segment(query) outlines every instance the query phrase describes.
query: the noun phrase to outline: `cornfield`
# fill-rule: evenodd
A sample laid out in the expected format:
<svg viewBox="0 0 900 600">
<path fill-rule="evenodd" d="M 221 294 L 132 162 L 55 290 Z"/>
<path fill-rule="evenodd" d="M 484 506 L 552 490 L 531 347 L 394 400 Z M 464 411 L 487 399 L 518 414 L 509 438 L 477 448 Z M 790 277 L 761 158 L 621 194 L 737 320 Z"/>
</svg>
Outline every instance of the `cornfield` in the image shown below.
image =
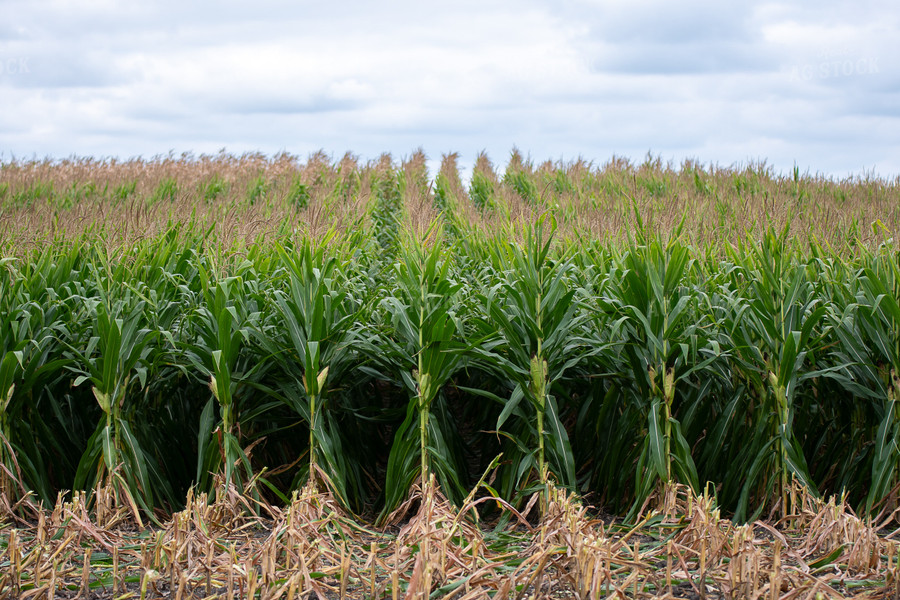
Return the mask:
<svg viewBox="0 0 900 600">
<path fill-rule="evenodd" d="M 355 157 L 227 156 L 120 162 L 89 160 L 13 162 L 0 166 L 0 597 L 514 598 L 539 597 L 885 597 L 899 594 L 897 526 L 900 484 L 900 181 L 775 176 L 765 165 L 728 169 L 656 161 L 533 165 L 515 150 L 504 175 L 479 155 L 468 189 L 460 179 L 456 155 L 446 155 L 433 182 L 421 150 L 397 165 L 389 155 L 362 166 Z"/>
</svg>

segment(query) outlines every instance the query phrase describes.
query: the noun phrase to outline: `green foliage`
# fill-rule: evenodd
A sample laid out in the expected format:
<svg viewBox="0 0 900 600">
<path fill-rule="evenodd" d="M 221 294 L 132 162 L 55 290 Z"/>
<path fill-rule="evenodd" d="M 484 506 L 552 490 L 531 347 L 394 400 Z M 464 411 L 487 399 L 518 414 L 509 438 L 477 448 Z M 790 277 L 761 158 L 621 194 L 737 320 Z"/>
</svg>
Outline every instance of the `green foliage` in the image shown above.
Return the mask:
<svg viewBox="0 0 900 600">
<path fill-rule="evenodd" d="M 254 362 L 245 350 L 245 346 L 260 317 L 259 304 L 261 300 L 252 263 L 244 263 L 233 276 L 219 277 L 204 265 L 199 265 L 198 273 L 202 286 L 200 294 L 194 298 L 195 308 L 189 322 L 191 335 L 185 336 L 184 353 L 196 372 L 207 382 L 211 394 L 201 414 L 198 436 L 198 458 L 196 480 L 201 490 L 209 490 L 221 493 L 225 490 L 213 490 L 212 481 L 215 475 L 224 475 L 223 486 L 236 485 L 239 489 L 253 477 L 252 467 L 238 437 L 242 407 L 240 403 L 250 384 L 266 365 L 262 362 Z"/>
<path fill-rule="evenodd" d="M 12 192 L 11 195 L 12 206 L 26 208 L 32 206 L 37 200 L 51 200 L 54 194 L 54 186 L 52 182 L 37 181 L 31 184 L 29 187 Z"/>
<path fill-rule="evenodd" d="M 394 268 L 392 284 L 397 293 L 381 301 L 381 305 L 390 323 L 389 338 L 374 339 L 363 346 L 372 361 L 379 365 L 384 372 L 392 373 L 402 384 L 409 397 L 406 417 L 394 437 L 385 475 L 386 495 L 383 517 L 399 505 L 417 477 L 426 483 L 433 468 L 439 481 L 449 493 L 459 499 L 463 493 L 459 480 L 461 466 L 448 441 L 450 433 L 439 420 L 430 418 L 433 408 L 447 382 L 463 367 L 465 342 L 458 295 L 461 285 L 450 276 L 450 262 L 445 258 L 440 245 L 404 245 Z"/>
<path fill-rule="evenodd" d="M 654 481 L 663 484 L 675 481 L 686 484 L 699 492 L 699 480 L 696 467 L 677 415 L 684 396 L 690 395 L 692 403 L 703 400 L 696 392 L 705 379 L 715 375 L 708 367 L 720 356 L 717 347 L 706 338 L 710 326 L 695 309 L 702 299 L 691 281 L 694 262 L 688 248 L 676 242 L 664 246 L 657 239 L 630 249 L 622 259 L 622 278 L 615 283 L 615 301 L 606 306 L 621 321 L 625 355 L 634 374 L 631 383 L 635 401 L 646 420 L 646 435 L 636 474 L 636 496 L 633 510 L 637 510 L 653 489 Z"/>
<path fill-rule="evenodd" d="M 662 177 L 655 174 L 650 174 L 648 175 L 642 176 L 637 179 L 639 186 L 642 187 L 649 196 L 657 198 L 662 198 L 666 196 L 668 192 L 668 182 Z"/>
<path fill-rule="evenodd" d="M 309 204 L 311 198 L 308 184 L 307 186 L 299 176 L 295 176 L 292 180 L 287 195 L 287 202 L 298 210 L 306 209 Z"/>
<path fill-rule="evenodd" d="M 512 187 L 519 196 L 528 204 L 533 205 L 537 204 L 540 194 L 536 184 L 533 178 L 529 173 L 519 170 L 520 171 L 507 172 L 504 177 L 504 183 Z"/>
<path fill-rule="evenodd" d="M 350 446 L 344 439 L 335 414 L 331 409 L 329 388 L 332 381 L 344 382 L 358 360 L 353 344 L 356 324 L 362 307 L 353 281 L 335 256 L 329 256 L 331 236 L 319 243 L 306 240 L 294 247 L 278 249 L 287 276 L 287 288 L 273 290 L 274 321 L 262 336 L 263 345 L 276 361 L 285 376 L 279 383 L 282 401 L 307 423 L 309 431 L 309 479 L 315 480 L 320 471 L 342 502 L 348 506 L 351 498 L 358 506 L 362 493 L 362 474 L 344 448 Z M 297 487 L 300 483 L 296 478 L 292 487 Z"/>
<path fill-rule="evenodd" d="M 97 194 L 97 188 L 95 184 L 91 182 L 80 184 L 76 182 L 69 187 L 63 190 L 55 192 L 52 196 L 53 205 L 60 209 L 67 210 Z"/>
<path fill-rule="evenodd" d="M 164 201 L 173 202 L 177 199 L 179 189 L 177 179 L 170 177 L 162 180 L 154 191 L 149 204 L 154 205 Z"/>
<path fill-rule="evenodd" d="M 131 181 L 122 184 L 116 187 L 113 194 L 114 198 L 119 201 L 124 201 L 135 195 L 137 186 L 137 181 Z"/>
<path fill-rule="evenodd" d="M 485 174 L 477 170 L 473 172 L 472 179 L 470 183 L 469 196 L 472 203 L 478 210 L 483 211 L 493 209 L 496 205 L 494 185 L 492 181 Z"/>
<path fill-rule="evenodd" d="M 222 177 L 217 174 L 213 174 L 210 178 L 204 181 L 199 184 L 199 191 L 202 198 L 206 203 L 212 203 L 218 198 L 226 194 L 228 190 L 228 184 Z"/>
<path fill-rule="evenodd" d="M 900 455 L 900 308 L 900 256 L 891 244 L 847 256 L 774 229 L 727 252 L 691 248 L 675 231 L 670 242 L 641 233 L 622 247 L 590 240 L 561 241 L 547 216 L 526 229 L 491 238 L 470 234 L 452 239 L 436 226 L 420 240 L 402 235 L 402 206 L 395 175 L 389 172 L 376 187 L 371 229 L 231 248 L 185 226 L 114 250 L 97 237 L 49 244 L 0 261 L 0 486 L 15 503 L 29 493 L 49 503 L 60 490 L 87 489 L 107 481 L 149 515 L 178 506 L 188 488 L 219 494 L 215 481 L 241 488 L 262 475 L 272 502 L 307 482 L 325 484 L 350 509 L 388 512 L 408 495 L 417 478 L 434 474 L 447 496 L 460 501 L 498 453 L 503 453 L 486 485 L 500 498 L 520 505 L 554 481 L 623 514 L 673 481 L 699 489 L 713 481 L 720 507 L 744 520 L 776 507 L 790 513 L 795 480 L 816 493 L 842 493 L 862 512 L 873 514 L 892 502 Z M 434 200 L 454 210 L 448 182 L 437 179 Z"/>
<path fill-rule="evenodd" d="M 456 202 L 451 185 L 447 178 L 439 173 L 435 180 L 434 189 L 434 204 L 435 208 L 439 213 L 443 223 L 443 233 L 451 240 L 455 240 L 459 238 L 460 232 L 456 210 Z"/>
<path fill-rule="evenodd" d="M 577 189 L 564 169 L 560 168 L 555 171 L 553 177 L 552 182 L 554 191 L 557 197 L 577 193 Z"/>
<path fill-rule="evenodd" d="M 45 261 L 34 261 L 34 271 L 17 269 L 12 259 L 2 259 L 0 263 L 0 437 L 0 458 L 4 471 L 0 478 L 0 488 L 11 499 L 21 499 L 28 489 L 33 490 L 40 500 L 50 502 L 52 498 L 49 483 L 43 475 L 44 467 L 41 455 L 34 451 L 34 437 L 27 419 L 35 393 L 39 394 L 45 384 L 55 378 L 69 362 L 62 355 L 62 348 L 57 338 L 63 315 L 58 304 L 48 300 L 41 292 L 39 286 L 27 286 L 27 277 L 49 283 L 52 278 L 48 272 L 55 266 Z M 10 475 L 21 473 L 21 481 L 13 481 Z M 44 288 L 44 293 L 50 292 L 50 288 Z"/>
<path fill-rule="evenodd" d="M 747 455 L 753 457 L 747 468 L 737 512 L 739 519 L 747 516 L 750 494 L 763 489 L 768 496 L 773 488 L 780 499 L 785 515 L 791 511 L 788 494 L 792 479 L 797 479 L 815 493 L 816 488 L 794 427 L 798 396 L 804 383 L 816 373 L 809 371 L 807 356 L 814 355 L 824 345 L 823 332 L 819 325 L 828 310 L 817 295 L 805 265 L 798 264 L 787 243 L 787 232 L 768 231 L 761 243 L 751 246 L 749 252 L 734 255 L 737 267 L 732 273 L 732 284 L 737 291 L 724 325 L 730 333 L 734 349 L 734 366 L 755 400 L 754 424 L 758 430 L 746 448 Z"/>
<path fill-rule="evenodd" d="M 270 186 L 264 175 L 260 174 L 248 184 L 247 193 L 247 201 L 251 206 L 260 201 L 265 201 L 269 192 Z"/>
<path fill-rule="evenodd" d="M 133 414 L 128 403 L 134 382 L 145 388 L 149 369 L 152 369 L 151 344 L 155 336 L 152 331 L 141 327 L 144 305 L 127 298 L 115 302 L 110 306 L 89 302 L 87 310 L 95 315 L 91 336 L 84 352 L 74 347 L 70 347 L 76 372 L 81 373 L 72 384 L 76 386 L 89 381 L 92 394 L 103 414 L 95 433 L 91 437 L 79 463 L 74 483 L 77 488 L 94 488 L 107 476 L 122 483 L 129 496 L 148 512 L 162 501 L 175 502 L 167 482 L 158 476 L 152 459 L 132 432 L 129 416 Z"/>
<path fill-rule="evenodd" d="M 575 465 L 568 434 L 561 421 L 559 404 L 553 388 L 584 355 L 584 342 L 577 337 L 585 315 L 578 310 L 575 301 L 577 290 L 571 288 L 567 276 L 570 265 L 551 256 L 552 229 L 545 239 L 543 218 L 533 230 L 527 230 L 524 248 L 503 242 L 490 246 L 494 267 L 501 279 L 488 288 L 481 297 L 485 318 L 480 324 L 481 334 L 487 339 L 497 337 L 496 341 L 481 351 L 484 368 L 494 371 L 509 391 L 508 398 L 494 398 L 503 405 L 495 427 L 500 431 L 512 416 L 516 419 L 508 435 L 511 442 L 506 454 L 516 465 L 504 479 L 504 493 L 510 498 L 527 487 L 529 476 L 536 474 L 540 487 L 545 490 L 551 475 L 570 488 L 575 487 Z"/>
<path fill-rule="evenodd" d="M 694 186 L 695 190 L 703 196 L 711 196 L 714 192 L 704 173 L 698 169 L 694 169 L 692 172 Z"/>
<path fill-rule="evenodd" d="M 852 395 L 861 399 L 872 406 L 874 421 L 878 423 L 874 446 L 871 451 L 871 487 L 866 499 L 866 511 L 871 512 L 876 503 L 882 500 L 900 481 L 900 364 L 900 265 L 894 252 L 882 246 L 877 255 L 867 257 L 866 264 L 846 284 L 850 291 L 843 310 L 832 304 L 829 311 L 829 319 L 840 342 L 836 355 L 839 368 L 827 373 Z"/>
<path fill-rule="evenodd" d="M 373 234 L 385 257 L 393 256 L 397 249 L 400 235 L 400 227 L 403 209 L 402 196 L 396 172 L 392 170 L 382 175 L 376 182 L 374 207 L 371 218 Z"/>
</svg>

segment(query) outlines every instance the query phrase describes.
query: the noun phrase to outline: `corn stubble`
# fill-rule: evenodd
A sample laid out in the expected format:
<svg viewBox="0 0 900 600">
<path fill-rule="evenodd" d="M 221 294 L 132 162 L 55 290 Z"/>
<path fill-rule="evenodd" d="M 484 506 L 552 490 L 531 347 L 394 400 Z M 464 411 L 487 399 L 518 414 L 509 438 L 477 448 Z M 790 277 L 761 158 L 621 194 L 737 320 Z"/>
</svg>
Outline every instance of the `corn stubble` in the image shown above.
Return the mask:
<svg viewBox="0 0 900 600">
<path fill-rule="evenodd" d="M 417 514 L 393 534 L 367 529 L 348 517 L 329 495 L 307 485 L 285 507 L 266 507 L 266 517 L 250 516 L 223 499 L 210 504 L 202 494 L 158 529 L 139 530 L 127 519 L 104 527 L 94 521 L 81 495 L 60 501 L 34 524 L 4 527 L 5 547 L 1 555 L 0 589 L 5 597 L 108 598 L 529 598 L 674 597 L 729 598 L 892 598 L 897 592 L 898 541 L 880 535 L 877 526 L 860 520 L 843 503 L 823 502 L 798 489 L 802 507 L 789 526 L 758 521 L 742 525 L 721 517 L 713 496 L 695 495 L 689 487 L 671 484 L 661 494 L 657 507 L 642 514 L 636 525 L 595 518 L 572 493 L 553 487 L 545 516 L 535 528 L 522 521 L 517 528 L 484 533 L 463 517 L 470 504 L 456 509 L 430 485 L 412 495 L 421 504 Z"/>
<path fill-rule="evenodd" d="M 781 178 L 764 165 L 724 169 L 687 162 L 677 169 L 649 156 L 640 166 L 615 158 L 601 168 L 587 162 L 535 164 L 515 150 L 503 175 L 479 154 L 468 189 L 460 180 L 456 154 L 445 155 L 433 183 L 419 149 L 397 166 L 388 154 L 362 165 L 357 157 L 189 156 L 122 162 L 85 159 L 0 164 L 0 523 L 0 597 L 35 598 L 748 598 L 900 598 L 896 527 L 900 484 L 900 308 L 898 182 L 866 178 L 836 182 L 794 173 Z"/>
</svg>

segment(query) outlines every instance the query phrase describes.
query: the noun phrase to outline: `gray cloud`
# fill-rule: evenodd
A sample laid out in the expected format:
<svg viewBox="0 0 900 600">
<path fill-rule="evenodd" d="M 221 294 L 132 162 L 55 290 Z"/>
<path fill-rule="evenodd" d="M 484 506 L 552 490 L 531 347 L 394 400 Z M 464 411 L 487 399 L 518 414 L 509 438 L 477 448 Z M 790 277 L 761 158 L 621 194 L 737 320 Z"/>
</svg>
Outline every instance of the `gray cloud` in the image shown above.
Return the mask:
<svg viewBox="0 0 900 600">
<path fill-rule="evenodd" d="M 590 36 L 595 36 L 612 43 L 626 43 L 672 45 L 696 41 L 716 42 L 752 41 L 756 36 L 752 21 L 753 13 L 752 4 L 735 6 L 711 0 L 691 0 L 675 3 L 646 0 L 639 0 L 635 2 L 597 2 L 590 18 Z"/>
<path fill-rule="evenodd" d="M 795 162 L 812 170 L 842 175 L 874 168 L 886 175 L 900 173 L 900 101 L 900 49 L 894 33 L 900 26 L 900 9 L 889 2 L 780 2 L 735 6 L 703 0 L 674 4 L 658 1 L 470 2 L 439 6 L 409 1 L 378 5 L 358 1 L 335 4 L 289 1 L 124 3 L 105 0 L 84 2 L 7 0 L 0 29 L 0 156 L 85 154 L 131 156 L 220 150 L 306 153 L 322 148 L 339 156 L 349 149 L 365 158 L 389 151 L 399 157 L 422 145 L 433 160 L 444 152 L 459 151 L 468 165 L 483 148 L 502 164 L 514 144 L 537 160 L 583 156 L 600 164 L 616 153 L 640 162 L 648 150 L 677 162 L 687 157 L 724 165 L 766 158 L 778 169 L 789 170 Z"/>
<path fill-rule="evenodd" d="M 695 40 L 671 46 L 655 43 L 648 43 L 637 46 L 627 46 L 619 45 L 597 52 L 597 57 L 591 61 L 592 70 L 599 72 L 611 72 L 637 74 L 682 74 L 705 73 L 724 73 L 768 71 L 778 66 L 777 58 L 772 53 L 752 44 L 723 41 L 712 43 L 701 40 Z"/>
</svg>

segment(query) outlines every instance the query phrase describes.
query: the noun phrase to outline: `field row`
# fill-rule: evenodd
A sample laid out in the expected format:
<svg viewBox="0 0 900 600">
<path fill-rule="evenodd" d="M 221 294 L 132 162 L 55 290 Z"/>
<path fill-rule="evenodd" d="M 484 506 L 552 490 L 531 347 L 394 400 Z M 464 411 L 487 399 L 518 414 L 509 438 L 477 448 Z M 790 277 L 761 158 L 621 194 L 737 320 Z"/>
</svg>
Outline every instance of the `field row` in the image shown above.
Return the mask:
<svg viewBox="0 0 900 600">
<path fill-rule="evenodd" d="M 392 225 L 391 188 L 384 188 L 375 231 L 286 238 L 275 244 L 248 245 L 239 253 L 185 227 L 114 251 L 95 241 L 50 244 L 22 258 L 4 258 L 0 270 L 1 491 L 13 506 L 30 493 L 51 505 L 60 490 L 89 490 L 110 483 L 147 516 L 180 509 L 189 488 L 208 494 L 255 481 L 258 497 L 282 504 L 308 480 L 324 482 L 343 506 L 385 518 L 404 501 L 415 484 L 435 476 L 441 491 L 458 504 L 474 489 L 521 508 L 532 494 L 558 484 L 609 510 L 634 516 L 645 500 L 675 482 L 716 494 L 719 505 L 742 521 L 771 511 L 787 516 L 796 508 L 795 481 L 815 494 L 845 494 L 852 507 L 869 514 L 896 507 L 900 452 L 900 257 L 891 244 L 845 258 L 820 246 L 796 247 L 785 229 L 727 251 L 699 251 L 676 241 L 637 237 L 631 245 L 552 243 L 552 221 L 542 219 L 516 236 L 460 236 L 437 224 L 419 239 Z"/>
<path fill-rule="evenodd" d="M 419 598 L 625 597 L 872 598 L 898 593 L 898 543 L 883 529 L 896 524 L 900 478 L 900 219 L 899 182 L 774 175 L 764 164 L 732 169 L 613 160 L 599 169 L 586 162 L 534 164 L 515 152 L 501 175 L 483 154 L 465 186 L 451 154 L 431 181 L 418 151 L 398 165 L 388 156 L 364 165 L 354 158 L 231 156 L 126 161 L 18 161 L 0 168 L 0 596 L 118 598 L 340 597 Z"/>
</svg>

